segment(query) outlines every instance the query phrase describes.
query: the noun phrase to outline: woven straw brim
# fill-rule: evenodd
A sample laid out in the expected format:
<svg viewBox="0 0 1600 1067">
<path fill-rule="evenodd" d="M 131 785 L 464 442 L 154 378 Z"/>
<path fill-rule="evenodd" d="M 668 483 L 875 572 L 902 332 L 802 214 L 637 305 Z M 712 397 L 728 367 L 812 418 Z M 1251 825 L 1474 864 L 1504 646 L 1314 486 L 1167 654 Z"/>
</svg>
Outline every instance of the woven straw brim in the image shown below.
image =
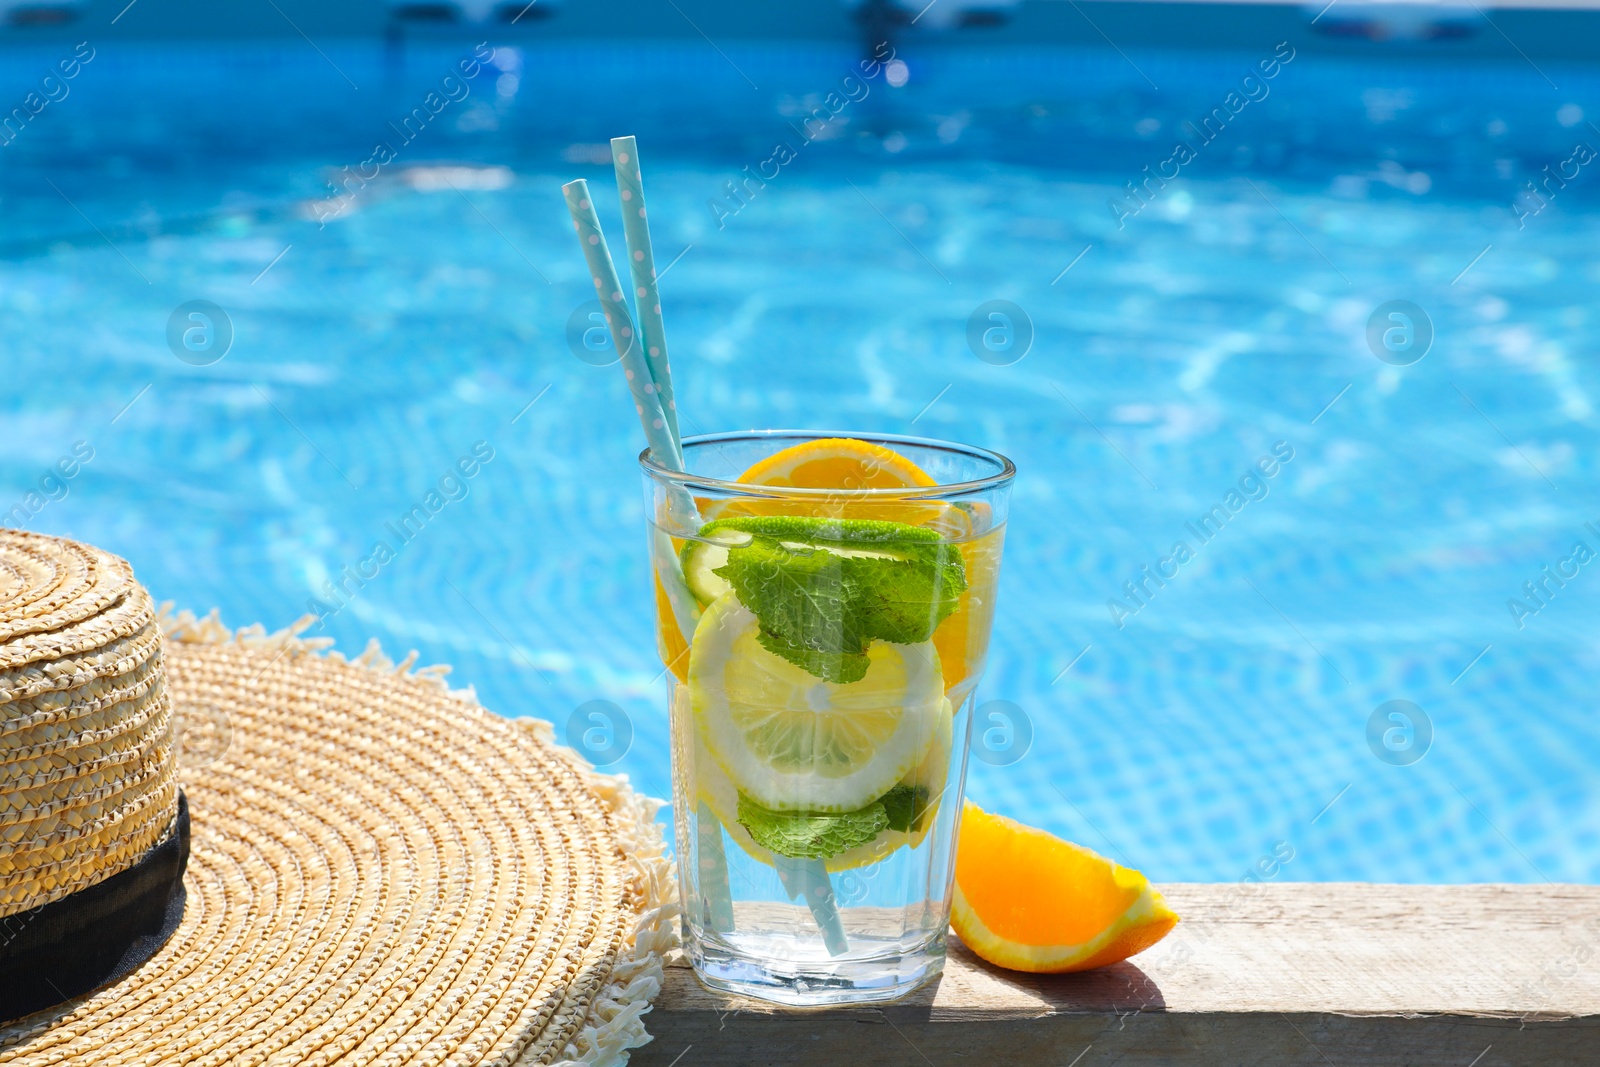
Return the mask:
<svg viewBox="0 0 1600 1067">
<path fill-rule="evenodd" d="M 10 918 L 62 899 L 125 871 L 171 832 L 177 812 L 177 766 L 162 661 L 163 639 L 152 601 L 124 561 L 91 546 L 22 531 L 0 530 L 0 784 L 0 918 Z"/>
<path fill-rule="evenodd" d="M 625 1049 L 647 1041 L 641 1017 L 660 984 L 661 955 L 675 945 L 676 901 L 655 816 L 657 806 L 552 743 L 548 724 L 500 719 L 431 674 L 392 667 L 374 648 L 353 664 L 287 634 L 232 636 L 215 623 L 180 622 L 167 646 L 167 669 L 192 820 L 187 907 L 181 927 L 164 948 L 124 981 L 81 1000 L 0 1028 L 0 1064 L 214 1065 L 272 1063 L 410 1064 L 621 1063 Z"/>
</svg>

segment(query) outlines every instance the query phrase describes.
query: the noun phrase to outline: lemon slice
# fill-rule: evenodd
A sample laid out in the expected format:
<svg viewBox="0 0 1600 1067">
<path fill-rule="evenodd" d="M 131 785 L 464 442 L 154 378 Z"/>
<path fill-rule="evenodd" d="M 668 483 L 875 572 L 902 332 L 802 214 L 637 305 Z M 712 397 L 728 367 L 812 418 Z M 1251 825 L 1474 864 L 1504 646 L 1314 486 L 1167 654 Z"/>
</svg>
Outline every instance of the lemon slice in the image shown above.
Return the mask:
<svg viewBox="0 0 1600 1067">
<path fill-rule="evenodd" d="M 902 847 L 917 848 L 934 824 L 946 786 L 952 746 L 952 709 L 946 697 L 938 722 L 936 736 L 921 764 L 901 780 L 900 784 L 926 789 L 930 800 L 921 820 L 909 833 L 887 828 L 874 840 L 826 859 L 825 866 L 830 873 L 838 873 L 878 862 Z M 738 789 L 711 755 L 701 731 L 694 729 L 692 775 L 696 798 L 707 805 L 731 838 L 745 853 L 758 862 L 771 866 L 772 853 L 755 842 L 737 817 Z M 688 694 L 686 687 L 675 687 L 674 703 L 680 715 L 687 709 Z"/>
<path fill-rule="evenodd" d="M 778 811 L 844 812 L 859 809 L 881 796 L 923 761 L 939 733 L 938 715 L 943 711 L 943 685 L 937 654 L 931 641 L 906 645 L 874 640 L 867 650 L 868 666 L 861 680 L 844 684 L 826 682 L 761 646 L 758 619 L 730 591 L 713 602 L 703 614 L 691 643 L 688 686 L 693 715 L 712 755 L 738 789 L 763 806 Z"/>
</svg>

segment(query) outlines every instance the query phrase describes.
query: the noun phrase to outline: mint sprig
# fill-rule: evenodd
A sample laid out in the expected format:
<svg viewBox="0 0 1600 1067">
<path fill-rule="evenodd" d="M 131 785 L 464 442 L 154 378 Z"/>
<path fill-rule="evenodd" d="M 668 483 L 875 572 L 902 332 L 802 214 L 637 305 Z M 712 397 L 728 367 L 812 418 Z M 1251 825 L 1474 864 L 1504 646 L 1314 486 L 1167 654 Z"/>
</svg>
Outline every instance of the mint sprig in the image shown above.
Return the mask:
<svg viewBox="0 0 1600 1067">
<path fill-rule="evenodd" d="M 768 809 L 741 793 L 738 800 L 738 820 L 758 844 L 777 854 L 790 857 L 820 859 L 837 855 L 872 840 L 888 825 L 888 817 L 882 802 L 875 801 L 863 808 L 845 813 L 781 812 Z"/>
<path fill-rule="evenodd" d="M 761 516 L 715 520 L 700 529 L 701 539 L 729 529 L 750 535 L 747 542 L 729 548 L 726 564 L 712 572 L 728 582 L 742 603 L 759 617 L 762 645 L 817 677 L 840 684 L 861 680 L 867 669 L 866 649 L 872 639 L 912 645 L 929 639 L 937 626 L 954 611 L 968 584 L 960 552 L 932 530 L 894 522 L 790 516 Z"/>
<path fill-rule="evenodd" d="M 872 840 L 886 829 L 909 833 L 920 828 L 930 809 L 928 787 L 901 783 L 863 808 L 843 813 L 828 813 L 804 811 L 775 811 L 740 793 L 738 799 L 737 818 L 758 844 L 777 854 L 794 858 L 825 859 L 842 853 Z"/>
</svg>

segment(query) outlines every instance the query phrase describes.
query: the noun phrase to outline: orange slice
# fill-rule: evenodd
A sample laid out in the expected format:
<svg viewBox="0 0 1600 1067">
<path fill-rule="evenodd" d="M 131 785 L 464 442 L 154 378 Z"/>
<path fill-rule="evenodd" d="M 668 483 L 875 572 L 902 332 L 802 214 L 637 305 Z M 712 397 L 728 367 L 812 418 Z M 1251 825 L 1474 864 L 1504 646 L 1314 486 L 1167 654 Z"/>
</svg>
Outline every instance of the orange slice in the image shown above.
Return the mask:
<svg viewBox="0 0 1600 1067">
<path fill-rule="evenodd" d="M 656 609 L 658 620 L 658 651 L 662 661 L 680 681 L 687 682 L 687 672 L 689 648 L 676 619 L 668 596 L 660 579 L 657 575 L 654 580 Z"/>
<path fill-rule="evenodd" d="M 937 481 L 906 457 L 882 445 L 850 438 L 823 438 L 788 447 L 754 464 L 736 479 L 740 483 L 765 486 L 852 491 L 869 489 L 922 488 L 937 486 Z M 948 509 L 948 505 L 918 500 L 875 499 L 870 501 L 852 500 L 843 496 L 803 501 L 771 500 L 744 500 L 702 504 L 702 512 L 707 518 L 740 515 L 805 514 L 844 518 L 876 519 L 921 525 L 936 519 Z"/>
<path fill-rule="evenodd" d="M 961 595 L 955 611 L 940 624 L 932 638 L 939 656 L 947 693 L 953 705 L 959 707 L 976 685 L 985 664 L 995 607 L 998 575 L 1004 532 L 1003 526 L 990 531 L 977 539 L 960 544 L 968 581 L 967 590 Z M 957 509 L 951 508 L 953 515 L 965 515 Z"/>
<path fill-rule="evenodd" d="M 884 446 L 851 438 L 827 438 L 807 441 L 776 453 L 750 467 L 737 480 L 742 483 L 772 486 L 849 490 L 935 486 L 937 482 L 907 458 Z"/>
<path fill-rule="evenodd" d="M 1010 969 L 1041 974 L 1086 970 L 1119 962 L 1154 945 L 1174 927 L 1179 918 L 1140 872 L 1119 865 L 1086 848 L 1002 816 L 989 814 L 967 801 L 960 828 L 951 924 L 964 942 L 985 961 Z"/>
</svg>

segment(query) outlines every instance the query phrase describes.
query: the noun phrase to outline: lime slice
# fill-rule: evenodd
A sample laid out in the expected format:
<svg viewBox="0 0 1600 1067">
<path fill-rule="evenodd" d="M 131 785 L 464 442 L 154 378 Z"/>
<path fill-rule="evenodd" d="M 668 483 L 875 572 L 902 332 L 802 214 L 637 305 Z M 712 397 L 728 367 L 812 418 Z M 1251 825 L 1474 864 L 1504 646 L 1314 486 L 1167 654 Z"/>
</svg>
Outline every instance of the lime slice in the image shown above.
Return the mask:
<svg viewBox="0 0 1600 1067">
<path fill-rule="evenodd" d="M 713 572 L 726 564 L 730 547 L 750 542 L 752 535 L 731 529 L 713 530 L 709 529 L 701 534 L 701 539 L 691 539 L 684 546 L 680 554 L 680 560 L 687 585 L 702 607 L 728 592 L 731 587 L 727 580 Z"/>
<path fill-rule="evenodd" d="M 702 616 L 691 644 L 688 687 L 693 715 L 712 755 L 739 790 L 773 811 L 845 812 L 861 808 L 884 794 L 922 761 L 939 734 L 944 702 L 938 656 L 930 640 L 910 646 L 875 640 L 866 650 L 868 667 L 859 681 L 842 684 L 825 681 L 768 650 L 761 642 L 759 620 L 730 592 L 713 602 Z"/>
</svg>

